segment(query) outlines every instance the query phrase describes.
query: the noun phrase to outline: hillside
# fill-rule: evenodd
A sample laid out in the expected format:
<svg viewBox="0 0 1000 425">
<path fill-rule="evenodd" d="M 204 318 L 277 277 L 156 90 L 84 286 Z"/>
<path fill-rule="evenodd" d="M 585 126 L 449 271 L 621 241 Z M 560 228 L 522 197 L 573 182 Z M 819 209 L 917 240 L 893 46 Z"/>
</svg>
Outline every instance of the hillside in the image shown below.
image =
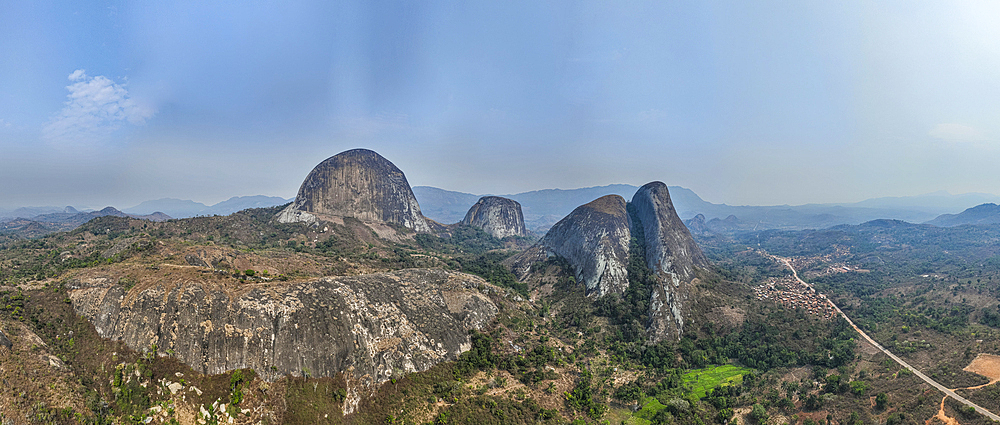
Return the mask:
<svg viewBox="0 0 1000 425">
<path fill-rule="evenodd" d="M 53 423 L 75 422 L 71 411 L 90 418 L 150 417 L 193 424 L 205 405 L 210 417 L 294 423 L 313 422 L 320 411 L 321 423 L 372 423 L 391 416 L 402 422 L 466 423 L 487 418 L 498 423 L 557 423 L 561 421 L 649 423 L 707 423 L 730 416 L 750 421 L 758 403 L 766 416 L 818 421 L 830 415 L 839 421 L 921 421 L 938 413 L 934 396 L 860 344 L 839 324 L 754 297 L 753 288 L 787 275 L 783 266 L 740 244 L 760 241 L 762 249 L 792 257 L 806 278 L 830 293 L 886 344 L 938 376 L 955 374 L 948 384 L 967 386 L 985 382 L 961 370 L 963 359 L 942 350 L 944 337 L 978 353 L 1000 350 L 995 298 L 989 270 L 975 266 L 996 255 L 988 238 L 990 227 L 945 229 L 894 222 L 878 222 L 826 231 L 752 233 L 736 239 L 698 238 L 715 265 L 695 286 L 696 302 L 681 342 L 646 345 L 634 326 L 644 319 L 635 306 L 650 302 L 641 292 L 594 303 L 557 258 L 537 266 L 545 273 L 538 286 L 518 286 L 497 263 L 511 252 L 497 251 L 503 243 L 471 227 L 445 239 L 425 234 L 403 245 L 376 238 L 357 221 L 323 228 L 273 223 L 278 207 L 219 217 L 203 217 L 160 223 L 117 217 L 102 217 L 75 230 L 34 240 L 6 239 L 0 252 L 0 277 L 5 285 L 2 327 L 14 349 L 0 352 L 8 365 L 34 365 L 40 353 L 59 359 L 32 367 L 33 379 L 19 378 L 14 369 L 1 369 L 11 389 L 2 393 L 5 416 L 29 414 Z M 357 400 L 350 376 L 319 377 L 314 367 L 273 380 L 251 370 L 212 375 L 173 360 L 178 350 L 157 346 L 155 358 L 102 338 L 94 326 L 73 312 L 80 289 L 120 286 L 130 298 L 170 281 L 211 282 L 237 294 L 262 285 L 300 285 L 328 275 L 389 272 L 413 266 L 471 271 L 509 290 L 507 298 L 495 298 L 500 314 L 472 340 L 472 352 L 418 373 L 400 373 Z M 877 306 L 900 299 L 893 294 L 925 291 L 922 274 L 933 275 L 934 289 L 901 305 L 905 314 L 882 319 Z M 957 310 L 967 318 L 955 322 L 936 310 L 949 301 L 960 307 L 963 296 L 978 307 Z M 946 403 L 945 414 L 973 424 L 981 421 Z M 630 279 L 644 273 L 644 256 L 634 256 L 628 267 Z M 905 326 L 877 331 L 873 320 L 902 320 Z M 868 398 L 888 393 L 888 408 L 871 407 Z M 988 386 L 969 395 L 986 404 L 991 390 Z M 349 399 L 356 406 L 350 416 L 341 415 Z M 712 389 L 731 379 L 740 384 L 727 389 Z M 170 391 L 180 379 L 192 390 Z M 981 344 L 962 336 L 967 329 L 975 332 Z M 844 292 L 845 288 L 873 288 L 874 292 Z M 944 248 L 953 259 L 933 257 Z M 846 266 L 852 272 L 829 272 Z M 42 395 L 19 399 L 19 393 Z M 915 241 L 933 242 L 926 249 Z"/>
<path fill-rule="evenodd" d="M 926 223 L 941 227 L 951 227 L 970 224 L 996 224 L 1000 223 L 1000 206 L 993 203 L 986 203 L 968 209 L 958 214 L 943 214 Z"/>
<path fill-rule="evenodd" d="M 401 170 L 371 150 L 352 150 L 328 158 L 305 177 L 295 204 L 159 222 L 110 213 L 69 230 L 27 238 L 21 233 L 0 234 L 0 408 L 2 416 L 32 423 L 349 423 L 468 423 L 785 424 L 903 424 L 960 419 L 963 424 L 988 424 L 984 417 L 949 400 L 862 338 L 834 310 L 831 299 L 866 333 L 929 376 L 985 407 L 995 410 L 1000 388 L 991 361 L 1000 350 L 1000 296 L 994 283 L 1000 274 L 1000 227 L 991 224 L 942 228 L 887 219 L 817 230 L 744 230 L 752 225 L 742 219 L 699 216 L 683 225 L 680 211 L 693 193 L 652 181 L 628 196 L 604 195 L 576 206 L 537 241 L 521 236 L 523 203 L 554 211 L 587 192 L 526 193 L 522 199 L 486 198 L 468 209 L 466 224 L 443 225 L 426 219 Z"/>
<path fill-rule="evenodd" d="M 202 217 L 158 223 L 124 217 L 100 217 L 69 233 L 59 233 L 36 240 L 7 239 L 0 254 L 0 276 L 6 288 L 2 323 L 14 342 L 7 361 L 23 365 L 35 358 L 27 341 L 44 341 L 46 355 L 56 356 L 65 366 L 40 368 L 35 380 L 27 381 L 7 376 L 14 394 L 47 394 L 70 403 L 9 403 L 5 414 L 37 415 L 58 423 L 71 419 L 61 409 L 97 419 L 135 415 L 167 421 L 171 417 L 187 424 L 215 397 L 238 404 L 239 409 L 208 407 L 209 416 L 220 418 L 279 418 L 279 422 L 295 423 L 312 409 L 302 387 L 306 379 L 323 386 L 331 412 L 352 411 L 352 415 L 329 417 L 331 422 L 370 423 L 371 418 L 389 414 L 378 400 L 388 399 L 411 406 L 404 418 L 467 417 L 483 407 L 476 400 L 493 400 L 510 415 L 524 415 L 528 418 L 597 418 L 610 413 L 608 396 L 599 396 L 600 391 L 610 392 L 659 360 L 637 340 L 613 349 L 607 343 L 623 320 L 590 304 L 558 263 L 547 267 L 556 284 L 545 287 L 519 287 L 497 262 L 509 253 L 496 250 L 504 244 L 479 230 L 468 227 L 445 239 L 425 234 L 404 245 L 375 238 L 359 221 L 316 228 L 302 224 L 278 224 L 271 220 L 279 208 L 250 210 L 225 217 Z M 494 299 L 502 312 L 472 347 L 485 357 L 464 356 L 456 363 L 442 363 L 422 373 L 391 372 L 396 383 L 377 385 L 359 395 L 352 377 L 339 374 L 322 379 L 323 369 L 304 365 L 291 371 L 277 364 L 276 376 L 270 368 L 212 375 L 213 369 L 193 368 L 174 359 L 184 359 L 181 346 L 163 339 L 130 348 L 99 337 L 115 335 L 99 320 L 97 329 L 72 311 L 91 317 L 120 309 L 88 300 L 118 300 L 116 293 L 141 301 L 141 310 L 152 308 L 145 294 L 173 287 L 191 289 L 208 284 L 233 296 L 270 285 L 289 287 L 306 284 L 324 276 L 380 273 L 415 267 L 471 271 L 512 292 Z M 66 372 L 78 376 L 99 376 L 89 384 L 61 386 L 40 393 L 34 385 L 58 383 Z M 723 305 L 744 305 L 739 299 L 716 293 L 699 305 L 708 311 Z M 604 373 L 594 365 L 607 361 L 624 362 L 612 381 L 597 381 Z M 203 393 L 166 391 L 180 377 Z M 565 405 L 562 392 L 588 395 L 592 384 L 595 397 Z M 448 377 L 458 377 L 486 388 L 482 394 Z M 137 378 L 116 378 L 117 371 L 139 371 Z M 534 400 L 533 404 L 509 404 L 508 397 Z M 75 336 L 70 342 L 61 337 L 72 329 Z M 745 305 L 740 314 L 751 314 L 756 309 Z M 682 395 L 683 386 L 663 393 Z M 450 401 L 426 403 L 429 396 Z M 527 293 L 534 301 L 521 298 L 516 291 Z M 170 416 L 155 406 L 170 406 Z M 518 354 L 525 350 L 533 354 L 527 359 Z M 408 387 L 409 396 L 397 392 Z M 161 381 L 164 387 L 148 386 Z"/>
<path fill-rule="evenodd" d="M 71 207 L 66 207 L 63 212 L 49 213 L 34 215 L 31 219 L 19 218 L 0 222 L 0 234 L 13 235 L 32 238 L 59 231 L 69 231 L 95 218 L 107 216 L 128 217 L 158 222 L 171 219 L 172 218 L 160 212 L 145 215 L 127 214 L 112 207 L 107 207 L 98 211 L 80 212 Z"/>
</svg>

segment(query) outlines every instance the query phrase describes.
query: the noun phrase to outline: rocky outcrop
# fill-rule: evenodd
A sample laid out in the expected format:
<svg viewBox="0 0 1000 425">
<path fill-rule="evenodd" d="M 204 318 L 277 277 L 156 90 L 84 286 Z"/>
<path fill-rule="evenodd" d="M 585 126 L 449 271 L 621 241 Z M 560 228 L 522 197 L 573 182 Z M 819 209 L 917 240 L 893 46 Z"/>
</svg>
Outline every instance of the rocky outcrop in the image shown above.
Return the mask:
<svg viewBox="0 0 1000 425">
<path fill-rule="evenodd" d="M 482 228 L 486 232 L 500 239 L 510 236 L 528 236 L 520 204 L 512 199 L 494 196 L 486 196 L 481 198 L 470 208 L 461 224 Z"/>
<path fill-rule="evenodd" d="M 355 149 L 340 153 L 320 163 L 309 173 L 299 189 L 295 201 L 277 216 L 278 222 L 313 222 L 325 216 L 338 217 L 352 217 L 367 222 L 395 224 L 420 232 L 432 231 L 420 212 L 420 208 L 404 175 L 396 166 L 375 152 L 367 149 Z"/>
<path fill-rule="evenodd" d="M 706 221 L 706 217 L 702 214 L 697 214 L 696 216 L 684 222 L 687 228 L 688 228 L 692 235 L 707 235 L 711 233 L 707 226 Z"/>
<path fill-rule="evenodd" d="M 652 294 L 647 328 L 651 340 L 679 339 L 683 331 L 684 319 L 689 313 L 697 269 L 709 267 L 708 261 L 675 211 L 666 185 L 660 182 L 653 182 L 643 186 L 636 192 L 627 208 L 624 199 L 617 195 L 608 195 L 578 208 L 560 221 L 535 245 L 505 262 L 521 280 L 532 279 L 532 265 L 553 256 L 564 257 L 573 268 L 577 280 L 586 286 L 588 295 L 599 296 L 624 293 L 629 285 L 627 269 L 629 258 L 630 240 L 634 236 L 643 242 L 646 266 L 652 271 L 657 281 Z M 699 216 L 696 222 L 704 225 L 704 216 Z"/>
<path fill-rule="evenodd" d="M 627 270 L 630 236 L 629 221 L 625 200 L 619 195 L 607 195 L 577 208 L 553 226 L 537 244 L 507 262 L 515 273 L 523 280 L 531 271 L 531 265 L 550 256 L 559 256 L 567 259 L 574 269 L 577 281 L 585 285 L 588 295 L 601 296 L 612 293 L 622 294 L 628 287 Z"/>
<path fill-rule="evenodd" d="M 105 279 L 71 282 L 70 298 L 77 313 L 91 320 L 100 336 L 121 341 L 136 350 L 149 349 L 153 344 L 161 355 L 169 353 L 202 373 L 218 373 L 241 368 L 253 368 L 263 379 L 272 380 L 285 375 L 333 376 L 344 371 L 352 388 L 344 414 L 355 408 L 361 392 L 373 392 L 375 385 L 405 373 L 423 371 L 440 362 L 456 359 L 460 353 L 472 348 L 468 331 L 481 328 L 495 318 L 498 308 L 488 295 L 496 289 L 476 276 L 434 269 L 411 269 L 390 273 L 330 278 L 295 284 L 259 284 L 230 288 L 201 283 L 161 284 L 127 293 L 124 288 Z"/>
<path fill-rule="evenodd" d="M 657 341 L 668 338 L 679 339 L 683 330 L 685 311 L 685 306 L 692 293 L 692 280 L 696 277 L 695 268 L 708 268 L 708 261 L 693 239 L 688 229 L 677 215 L 670 198 L 667 186 L 661 182 L 651 182 L 641 187 L 633 197 L 631 204 L 638 220 L 636 226 L 641 226 L 645 242 L 645 253 L 647 266 L 657 277 L 659 284 L 653 290 L 651 305 L 649 330 L 651 339 Z"/>
</svg>

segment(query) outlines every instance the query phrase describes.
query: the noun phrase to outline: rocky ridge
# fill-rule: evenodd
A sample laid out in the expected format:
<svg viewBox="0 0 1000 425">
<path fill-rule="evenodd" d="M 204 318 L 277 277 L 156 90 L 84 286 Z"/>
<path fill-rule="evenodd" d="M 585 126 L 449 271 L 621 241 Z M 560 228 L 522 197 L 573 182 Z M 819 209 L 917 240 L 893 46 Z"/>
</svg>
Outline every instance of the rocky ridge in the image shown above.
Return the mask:
<svg viewBox="0 0 1000 425">
<path fill-rule="evenodd" d="M 250 367 L 268 382 L 285 375 L 333 376 L 344 371 L 350 387 L 344 414 L 352 412 L 365 392 L 372 393 L 377 385 L 403 373 L 423 371 L 440 362 L 452 360 L 472 346 L 468 332 L 492 322 L 499 309 L 490 297 L 497 289 L 475 276 L 436 269 L 409 269 L 390 273 L 328 278 L 294 284 L 262 283 L 238 288 L 222 287 L 202 282 L 158 284 L 129 291 L 109 279 L 97 278 L 69 282 L 73 310 L 93 323 L 100 336 L 125 342 L 129 347 L 141 351 L 155 347 L 160 355 L 170 354 L 200 372 L 213 374 Z"/>
<path fill-rule="evenodd" d="M 397 225 L 419 232 L 431 232 L 431 227 L 421 213 L 419 206 L 403 173 L 392 163 L 374 151 L 363 149 L 353 149 L 333 156 L 317 165 L 307 176 L 300 187 L 294 202 L 277 215 L 277 220 L 284 223 L 303 222 L 315 222 L 328 217 L 352 217 L 367 222 Z"/>
<path fill-rule="evenodd" d="M 499 239 L 511 236 L 528 236 L 520 204 L 512 199 L 494 196 L 483 196 L 469 210 L 461 223 L 467 225 L 481 228 L 488 233 Z"/>
</svg>

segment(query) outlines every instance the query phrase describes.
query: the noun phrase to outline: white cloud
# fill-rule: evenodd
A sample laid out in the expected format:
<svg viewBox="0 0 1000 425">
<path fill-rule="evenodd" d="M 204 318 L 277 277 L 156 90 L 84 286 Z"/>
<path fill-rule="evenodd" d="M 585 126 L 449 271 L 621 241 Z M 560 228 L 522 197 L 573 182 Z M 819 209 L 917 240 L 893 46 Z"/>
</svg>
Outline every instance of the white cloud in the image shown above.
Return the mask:
<svg viewBox="0 0 1000 425">
<path fill-rule="evenodd" d="M 87 77 L 86 76 L 84 69 L 80 69 L 75 71 L 68 77 L 69 80 L 74 81 L 78 81 Z"/>
<path fill-rule="evenodd" d="M 88 77 L 83 69 L 72 72 L 68 78 L 75 82 L 65 88 L 70 92 L 63 108 L 42 130 L 43 137 L 50 141 L 66 143 L 88 143 L 103 139 L 122 126 L 126 122 L 140 126 L 156 112 L 152 109 L 141 105 L 129 97 L 127 90 L 122 86 L 103 76 Z"/>
<path fill-rule="evenodd" d="M 955 123 L 941 123 L 936 126 L 928 133 L 931 137 L 954 143 L 959 142 L 974 143 L 978 143 L 986 141 L 985 135 L 978 129 L 966 125 Z"/>
</svg>

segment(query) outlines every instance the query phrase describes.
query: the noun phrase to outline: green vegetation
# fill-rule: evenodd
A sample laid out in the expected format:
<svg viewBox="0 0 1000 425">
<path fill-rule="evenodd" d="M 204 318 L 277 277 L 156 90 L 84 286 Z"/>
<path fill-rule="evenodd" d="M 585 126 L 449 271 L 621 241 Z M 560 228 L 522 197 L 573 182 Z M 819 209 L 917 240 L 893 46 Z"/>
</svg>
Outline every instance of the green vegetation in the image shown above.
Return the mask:
<svg viewBox="0 0 1000 425">
<path fill-rule="evenodd" d="M 614 338 L 618 340 L 625 346 L 633 346 L 632 353 L 637 350 L 634 346 L 644 344 L 646 336 L 646 324 L 649 320 L 649 314 L 652 291 L 657 282 L 646 264 L 645 237 L 642 224 L 632 205 L 627 203 L 627 210 L 633 226 L 632 236 L 629 245 L 629 261 L 627 267 L 629 285 L 625 293 L 620 296 L 616 294 L 603 297 L 594 302 L 595 314 L 608 318 L 611 324 L 616 325 Z M 619 351 L 628 350 L 624 347 L 619 347 Z"/>
<path fill-rule="evenodd" d="M 590 371 L 585 369 L 580 374 L 572 391 L 565 395 L 567 405 L 574 410 L 581 412 L 593 419 L 598 419 L 603 416 L 608 407 L 594 399 L 592 383 L 593 376 Z"/>
<path fill-rule="evenodd" d="M 350 219 L 326 229 L 272 223 L 273 209 L 249 210 L 227 217 L 202 217 L 158 224 L 106 216 L 71 232 L 30 240 L 6 236 L 0 243 L 0 281 L 6 286 L 52 278 L 44 289 L 8 289 L 0 292 L 0 323 L 22 325 L 41 336 L 47 350 L 66 362 L 82 407 L 76 410 L 17 404 L 35 423 L 139 423 L 153 406 L 169 405 L 155 383 L 164 378 L 200 388 L 205 395 L 187 395 L 193 404 L 226 403 L 230 414 L 260 407 L 278 412 L 269 421 L 295 424 L 336 423 L 605 423 L 698 425 L 773 422 L 782 416 L 793 425 L 831 423 L 855 425 L 919 423 L 937 413 L 937 395 L 920 387 L 918 379 L 879 354 L 859 350 L 857 335 L 841 320 L 828 320 L 754 298 L 750 288 L 791 273 L 756 248 L 795 258 L 801 276 L 835 299 L 855 321 L 897 354 L 913 357 L 921 369 L 952 388 L 984 384 L 986 379 L 961 370 L 978 352 L 1000 352 L 1000 247 L 1000 231 L 989 228 L 938 229 L 888 222 L 804 232 L 767 231 L 701 240 L 716 269 L 701 272 L 683 338 L 652 344 L 646 338 L 651 293 L 657 282 L 645 265 L 644 236 L 639 230 L 630 242 L 628 273 L 630 286 L 622 296 L 587 297 L 565 261 L 554 257 L 536 265 L 552 284 L 541 289 L 519 282 L 503 263 L 523 241 L 499 240 L 476 228 L 458 226 L 444 237 L 420 234 L 402 244 L 379 239 L 359 221 Z M 280 276 L 271 265 L 232 263 L 218 266 L 239 285 L 276 279 L 421 267 L 441 267 L 476 274 L 494 284 L 512 289 L 531 300 L 502 302 L 497 322 L 471 335 L 472 347 L 454 362 L 445 362 L 419 374 L 397 371 L 347 418 L 336 414 L 350 397 L 345 376 L 286 378 L 265 386 L 250 368 L 215 376 L 198 374 L 171 358 L 133 352 L 119 343 L 99 339 L 92 326 L 73 312 L 67 291 L 59 284 L 83 268 L 98 267 L 129 289 L 143 281 L 124 267 L 139 264 L 165 277 L 170 272 L 156 267 L 165 252 L 191 246 L 215 246 L 281 261 L 285 258 L 318 263 L 320 271 L 301 271 Z M 35 378 L 8 372 L 9 387 L 41 394 Z M 969 393 L 971 400 L 993 404 L 1000 390 L 996 385 Z M 981 418 L 956 406 L 949 408 L 961 421 L 978 424 Z M 42 349 L 36 348 L 24 358 L 38 359 Z M 169 264 L 183 264 L 184 258 L 176 255 Z M 718 311 L 737 312 L 725 318 Z"/>
<path fill-rule="evenodd" d="M 689 389 L 692 396 L 698 399 L 704 398 L 710 390 L 722 386 L 742 383 L 743 376 L 751 372 L 751 370 L 746 368 L 733 365 L 721 365 L 707 368 L 693 370 L 686 372 L 683 376 L 683 383 Z"/>
<path fill-rule="evenodd" d="M 285 424 L 337 424 L 343 422 L 342 417 L 335 415 L 331 418 L 328 413 L 341 410 L 342 404 L 346 397 L 346 382 L 339 378 L 288 378 L 285 391 L 284 399 L 288 406 L 284 420 Z"/>
</svg>

